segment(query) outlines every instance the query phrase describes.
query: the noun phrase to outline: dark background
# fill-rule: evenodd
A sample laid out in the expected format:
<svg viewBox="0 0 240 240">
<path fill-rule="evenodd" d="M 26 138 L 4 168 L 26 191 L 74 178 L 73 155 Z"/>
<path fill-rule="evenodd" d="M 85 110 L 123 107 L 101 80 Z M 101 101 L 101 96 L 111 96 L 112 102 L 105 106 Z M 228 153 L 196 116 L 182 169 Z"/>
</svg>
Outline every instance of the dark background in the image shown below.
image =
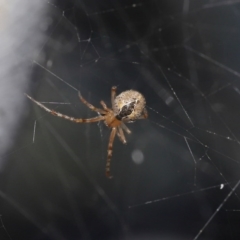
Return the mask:
<svg viewBox="0 0 240 240">
<path fill-rule="evenodd" d="M 31 82 L 27 93 L 51 108 L 74 117 L 91 117 L 97 115 L 88 109 L 79 101 L 76 89 L 80 89 L 83 96 L 94 105 L 99 106 L 99 101 L 104 100 L 110 107 L 110 88 L 116 84 L 119 92 L 129 89 L 135 89 L 146 97 L 149 119 L 127 125 L 132 130 L 132 134 L 127 136 L 128 144 L 124 145 L 116 138 L 114 145 L 111 169 L 114 177 L 111 181 L 105 177 L 106 152 L 110 130 L 102 124 L 76 124 L 50 115 L 30 101 L 26 101 L 26 107 L 30 112 L 20 127 L 14 146 L 6 156 L 7 164 L 1 174 L 1 218 L 3 222 L 0 232 L 0 239 L 68 240 L 83 239 L 139 239 L 161 239 L 166 240 L 197 239 L 201 240 L 214 239 L 238 240 L 240 236 L 240 188 L 234 189 L 239 180 L 240 133 L 239 129 L 240 113 L 239 65 L 240 45 L 240 4 L 236 1 L 164 1 L 150 0 L 136 1 L 98 0 L 45 2 L 50 11 L 44 20 L 46 24 L 46 41 L 34 61 Z M 144 155 L 143 162 L 136 164 L 132 159 L 135 150 Z"/>
</svg>

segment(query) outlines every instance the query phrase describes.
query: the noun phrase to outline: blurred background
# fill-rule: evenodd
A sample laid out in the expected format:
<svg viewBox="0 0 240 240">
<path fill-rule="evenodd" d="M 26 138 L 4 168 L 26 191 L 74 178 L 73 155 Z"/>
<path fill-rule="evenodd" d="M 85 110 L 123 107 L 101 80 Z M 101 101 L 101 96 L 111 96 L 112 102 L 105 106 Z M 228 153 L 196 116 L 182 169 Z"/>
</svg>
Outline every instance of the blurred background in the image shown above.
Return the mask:
<svg viewBox="0 0 240 240">
<path fill-rule="evenodd" d="M 0 121 L 0 240 L 32 239 L 37 240 L 157 240 L 185 240 L 189 239 L 210 240 L 237 240 L 240 236 L 240 189 L 239 185 L 240 157 L 240 106 L 240 57 L 240 1 L 216 0 L 170 0 L 166 1 L 148 0 L 80 0 L 38 1 L 22 0 L 5 1 L 0 0 L 1 62 Z M 103 123 L 77 124 L 51 115 L 25 97 L 25 92 L 52 109 L 76 118 L 87 118 L 97 116 L 79 101 L 77 91 L 81 90 L 82 95 L 97 108 L 103 99 L 110 108 L 110 92 L 112 86 L 118 86 L 118 93 L 133 88 L 145 95 L 149 117 L 127 125 L 133 133 L 126 136 L 128 145 L 123 145 L 117 137 L 114 142 L 111 169 L 113 180 L 105 178 L 107 147 L 110 131 Z"/>
</svg>

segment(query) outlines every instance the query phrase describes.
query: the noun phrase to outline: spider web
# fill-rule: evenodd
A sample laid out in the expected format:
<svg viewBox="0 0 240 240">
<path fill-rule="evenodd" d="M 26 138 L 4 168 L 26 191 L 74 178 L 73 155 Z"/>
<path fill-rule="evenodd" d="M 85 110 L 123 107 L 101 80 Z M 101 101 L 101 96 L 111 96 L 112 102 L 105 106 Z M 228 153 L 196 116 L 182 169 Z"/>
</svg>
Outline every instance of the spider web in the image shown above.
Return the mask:
<svg viewBox="0 0 240 240">
<path fill-rule="evenodd" d="M 133 134 L 126 136 L 128 144 L 124 145 L 116 138 L 114 143 L 111 170 L 114 177 L 111 181 L 105 177 L 105 168 L 108 139 L 110 132 L 102 123 L 90 124 L 76 124 L 50 115 L 31 102 L 25 100 L 29 115 L 23 122 L 14 145 L 5 157 L 6 163 L 1 175 L 2 182 L 0 195 L 2 199 L 1 218 L 3 236 L 13 239 L 176 239 L 239 239 L 240 209 L 239 171 L 240 137 L 239 126 L 240 116 L 239 111 L 240 77 L 238 56 L 240 52 L 239 45 L 240 33 L 239 29 L 240 1 L 154 1 L 103 1 L 48 1 L 44 3 L 49 10 L 45 31 L 46 39 L 31 62 L 33 66 L 32 79 L 26 92 L 50 108 L 70 116 L 89 118 L 97 115 L 80 102 L 77 93 L 79 89 L 83 96 L 95 106 L 100 106 L 99 101 L 103 99 L 110 108 L 110 91 L 112 86 L 118 86 L 118 93 L 128 89 L 136 89 L 146 97 L 149 118 L 128 125 Z"/>
</svg>

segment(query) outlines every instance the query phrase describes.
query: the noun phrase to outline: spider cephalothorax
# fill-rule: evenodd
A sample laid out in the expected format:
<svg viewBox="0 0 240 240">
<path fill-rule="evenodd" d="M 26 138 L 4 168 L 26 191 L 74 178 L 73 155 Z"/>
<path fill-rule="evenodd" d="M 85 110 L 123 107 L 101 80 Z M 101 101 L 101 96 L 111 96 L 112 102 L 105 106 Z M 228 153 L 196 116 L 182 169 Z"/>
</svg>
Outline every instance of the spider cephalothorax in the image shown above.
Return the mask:
<svg viewBox="0 0 240 240">
<path fill-rule="evenodd" d="M 107 126 L 112 129 L 111 132 L 108 145 L 107 157 L 106 170 L 106 176 L 111 178 L 110 171 L 110 163 L 112 155 L 112 150 L 113 142 L 115 138 L 116 134 L 125 145 L 126 141 L 125 136 L 123 130 L 129 134 L 132 133 L 124 123 L 133 122 L 138 119 L 146 119 L 148 115 L 145 106 L 146 104 L 144 96 L 140 93 L 136 91 L 132 90 L 127 90 L 116 96 L 116 87 L 112 87 L 111 94 L 111 99 L 112 109 L 109 109 L 103 101 L 100 102 L 103 108 L 104 109 L 97 108 L 89 103 L 81 96 L 80 91 L 78 95 L 81 101 L 88 107 L 92 110 L 99 113 L 99 116 L 87 119 L 78 118 L 74 118 L 60 113 L 50 109 L 26 94 L 27 97 L 34 102 L 39 106 L 45 110 L 53 115 L 78 123 L 89 123 L 93 122 L 104 121 Z"/>
</svg>

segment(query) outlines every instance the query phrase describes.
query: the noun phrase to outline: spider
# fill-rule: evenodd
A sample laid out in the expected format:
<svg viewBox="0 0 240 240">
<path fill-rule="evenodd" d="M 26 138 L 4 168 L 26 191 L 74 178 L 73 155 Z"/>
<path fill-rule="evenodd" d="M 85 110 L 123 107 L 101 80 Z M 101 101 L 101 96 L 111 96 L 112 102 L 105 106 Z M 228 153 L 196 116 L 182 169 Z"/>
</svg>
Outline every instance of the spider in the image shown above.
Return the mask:
<svg viewBox="0 0 240 240">
<path fill-rule="evenodd" d="M 134 90 L 128 90 L 123 92 L 116 96 L 117 87 L 113 86 L 111 89 L 111 101 L 112 109 L 108 108 L 104 101 L 100 101 L 101 106 L 102 104 L 102 109 L 94 106 L 85 100 L 82 96 L 80 92 L 78 92 L 78 95 L 83 104 L 84 104 L 93 111 L 97 112 L 99 115 L 95 117 L 86 119 L 81 118 L 77 118 L 71 117 L 55 111 L 48 108 L 25 93 L 28 98 L 46 111 L 55 116 L 69 120 L 76 123 L 90 123 L 95 122 L 104 121 L 106 126 L 112 129 L 110 135 L 107 152 L 106 173 L 106 177 L 111 178 L 110 169 L 110 164 L 112 156 L 113 143 L 116 135 L 116 133 L 122 143 L 126 145 L 126 139 L 124 133 L 124 131 L 129 134 L 132 132 L 129 129 L 124 123 L 133 122 L 138 119 L 147 119 L 148 115 L 145 105 L 146 103 L 144 96 L 140 93 Z"/>
</svg>

